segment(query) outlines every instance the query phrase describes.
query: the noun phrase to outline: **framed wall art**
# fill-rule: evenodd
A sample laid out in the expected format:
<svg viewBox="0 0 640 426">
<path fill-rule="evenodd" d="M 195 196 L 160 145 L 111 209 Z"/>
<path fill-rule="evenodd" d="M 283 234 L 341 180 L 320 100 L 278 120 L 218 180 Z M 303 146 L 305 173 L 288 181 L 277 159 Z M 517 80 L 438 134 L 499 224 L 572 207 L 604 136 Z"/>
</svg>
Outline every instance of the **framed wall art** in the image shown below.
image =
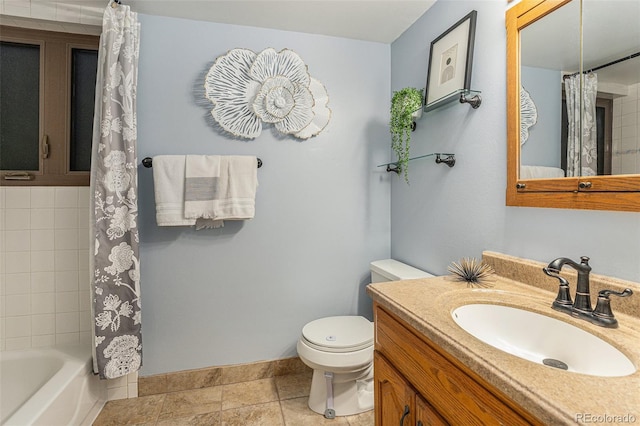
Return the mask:
<svg viewBox="0 0 640 426">
<path fill-rule="evenodd" d="M 428 105 L 458 91 L 470 89 L 475 34 L 477 11 L 473 10 L 438 37 L 431 42 L 425 97 L 425 105 Z"/>
</svg>

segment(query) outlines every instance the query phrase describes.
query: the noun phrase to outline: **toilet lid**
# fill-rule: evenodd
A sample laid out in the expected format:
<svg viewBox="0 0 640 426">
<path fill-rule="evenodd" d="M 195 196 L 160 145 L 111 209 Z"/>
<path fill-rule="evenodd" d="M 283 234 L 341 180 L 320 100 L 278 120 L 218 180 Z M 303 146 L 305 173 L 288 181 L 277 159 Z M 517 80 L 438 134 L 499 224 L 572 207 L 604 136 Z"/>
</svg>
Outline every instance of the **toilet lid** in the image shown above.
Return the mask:
<svg viewBox="0 0 640 426">
<path fill-rule="evenodd" d="M 374 332 L 373 323 L 361 316 L 335 316 L 318 319 L 307 324 L 303 327 L 302 334 L 304 338 L 307 342 L 321 350 L 333 352 L 347 352 L 354 351 L 366 348 L 373 344 Z"/>
</svg>

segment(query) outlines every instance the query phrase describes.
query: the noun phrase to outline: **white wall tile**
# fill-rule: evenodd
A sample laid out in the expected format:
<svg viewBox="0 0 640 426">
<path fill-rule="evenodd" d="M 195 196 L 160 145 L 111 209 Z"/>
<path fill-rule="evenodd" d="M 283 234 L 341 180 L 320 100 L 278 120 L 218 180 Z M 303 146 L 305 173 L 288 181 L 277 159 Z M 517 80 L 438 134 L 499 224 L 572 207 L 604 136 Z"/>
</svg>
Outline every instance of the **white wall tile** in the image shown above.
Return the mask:
<svg viewBox="0 0 640 426">
<path fill-rule="evenodd" d="M 31 249 L 40 251 L 45 250 L 54 250 L 55 246 L 55 234 L 53 229 L 36 229 L 31 231 Z"/>
<path fill-rule="evenodd" d="M 78 208 L 78 187 L 55 187 L 55 208 Z"/>
<path fill-rule="evenodd" d="M 126 386 L 122 387 L 120 387 L 109 389 L 107 391 L 107 399 L 108 401 L 121 399 L 127 399 L 128 397 L 128 391 Z"/>
<path fill-rule="evenodd" d="M 4 254 L 6 262 L 4 269 L 5 273 L 18 273 L 29 272 L 31 267 L 31 259 L 30 252 L 25 251 L 23 252 L 5 252 Z"/>
<path fill-rule="evenodd" d="M 127 379 L 127 375 L 112 379 L 108 379 L 107 382 L 107 389 L 112 389 L 122 387 L 126 387 L 128 383 Z"/>
<path fill-rule="evenodd" d="M 31 220 L 31 229 L 54 229 L 54 209 L 45 209 L 35 209 L 31 210 L 30 214 Z"/>
<path fill-rule="evenodd" d="M 81 209 L 86 208 L 88 209 L 92 207 L 90 204 L 90 188 L 88 187 L 78 187 L 78 208 Z"/>
<path fill-rule="evenodd" d="M 39 272 L 54 271 L 54 257 L 56 252 L 51 250 L 45 250 L 43 251 L 31 251 L 31 271 L 35 272 Z"/>
<path fill-rule="evenodd" d="M 54 272 L 50 271 L 44 272 L 31 272 L 31 289 L 32 293 L 53 293 L 55 290 Z"/>
<path fill-rule="evenodd" d="M 638 102 L 635 100 L 625 101 L 623 98 L 622 105 L 622 109 L 621 113 L 622 115 L 631 114 L 636 114 L 638 111 Z"/>
<path fill-rule="evenodd" d="M 5 198 L 6 205 L 8 209 L 15 209 L 30 208 L 30 187 L 6 187 Z"/>
<path fill-rule="evenodd" d="M 65 333 L 75 333 L 79 332 L 79 312 L 68 312 L 66 313 L 56 313 L 56 334 Z"/>
<path fill-rule="evenodd" d="M 129 383 L 127 387 L 128 391 L 128 398 L 136 398 L 138 395 L 138 387 L 137 383 Z"/>
<path fill-rule="evenodd" d="M 31 294 L 31 280 L 30 273 L 24 272 L 25 273 L 5 274 L 4 279 L 5 295 L 22 294 Z"/>
<path fill-rule="evenodd" d="M 80 336 L 79 332 L 75 332 L 71 333 L 56 333 L 56 345 L 66 345 L 77 344 L 81 343 L 79 338 Z"/>
<path fill-rule="evenodd" d="M 84 229 L 88 230 L 89 228 L 89 209 L 87 208 L 78 208 L 78 218 L 77 227 L 80 229 Z"/>
<path fill-rule="evenodd" d="M 89 251 L 85 249 L 86 250 L 78 250 L 78 270 L 80 271 L 84 271 L 89 269 Z"/>
<path fill-rule="evenodd" d="M 55 249 L 57 250 L 78 249 L 78 229 L 55 229 Z"/>
<path fill-rule="evenodd" d="M 32 314 L 51 314 L 55 313 L 55 293 L 51 292 L 52 293 L 41 293 L 31 294 L 31 308 Z"/>
<path fill-rule="evenodd" d="M 5 211 L 4 219 L 5 217 L 5 230 L 25 230 L 31 228 L 31 222 L 30 220 L 31 214 L 29 209 L 18 209 L 8 208 Z"/>
<path fill-rule="evenodd" d="M 78 291 L 74 292 L 56 292 L 56 313 L 68 313 L 72 312 L 79 313 L 79 303 Z"/>
<path fill-rule="evenodd" d="M 56 18 L 57 21 L 67 22 L 74 23 L 81 23 L 82 6 L 75 4 L 57 3 Z"/>
<path fill-rule="evenodd" d="M 56 4 L 52 2 L 31 2 L 31 16 L 32 18 L 48 20 L 56 20 Z"/>
<path fill-rule="evenodd" d="M 90 344 L 92 324 L 88 267 L 89 227 L 89 187 L 0 187 L 0 265 L 0 350 L 11 350 L 53 346 L 57 344 L 86 342 Z M 37 8 L 48 2 L 35 2 Z"/>
<path fill-rule="evenodd" d="M 77 229 L 78 225 L 78 212 L 77 208 L 56 208 L 54 214 L 54 229 Z"/>
<path fill-rule="evenodd" d="M 12 294 L 5 296 L 5 304 L 6 304 L 4 312 L 5 317 L 18 316 L 27 316 L 31 314 L 31 294 Z"/>
<path fill-rule="evenodd" d="M 5 243 L 4 250 L 8 252 L 19 251 L 28 251 L 31 249 L 31 245 L 30 230 L 7 230 L 4 235 L 5 237 Z"/>
<path fill-rule="evenodd" d="M 79 314 L 79 328 L 80 332 L 90 332 L 92 328 L 91 312 L 87 311 L 80 311 Z"/>
<path fill-rule="evenodd" d="M 30 196 L 31 202 L 31 208 L 53 208 L 54 206 L 55 187 L 32 187 Z"/>
<path fill-rule="evenodd" d="M 78 232 L 78 240 L 77 245 L 78 249 L 81 249 L 88 250 L 90 243 L 90 232 L 88 228 L 85 228 L 79 227 Z"/>
<path fill-rule="evenodd" d="M 55 346 L 55 334 L 49 334 L 47 335 L 33 335 L 31 338 L 31 348 L 42 348 L 51 347 Z"/>
<path fill-rule="evenodd" d="M 5 318 L 5 338 L 8 339 L 12 338 L 30 336 L 31 332 L 31 316 L 9 316 Z"/>
<path fill-rule="evenodd" d="M 54 252 L 55 254 L 55 271 L 78 271 L 78 250 L 58 250 Z"/>
<path fill-rule="evenodd" d="M 32 335 L 55 335 L 55 314 L 38 314 L 32 316 L 32 331 Z"/>
<path fill-rule="evenodd" d="M 68 271 L 59 271 L 55 272 L 55 288 L 56 292 L 61 292 L 78 291 L 79 289 L 78 282 L 78 273 L 74 270 L 70 270 Z"/>
<path fill-rule="evenodd" d="M 91 309 L 91 294 L 89 290 L 89 286 L 87 285 L 84 290 L 80 288 L 79 295 L 79 311 L 81 312 L 86 311 L 90 311 Z"/>
<path fill-rule="evenodd" d="M 30 348 L 31 343 L 31 339 L 28 335 L 24 337 L 12 338 L 7 337 L 5 340 L 4 350 L 24 350 Z"/>
</svg>

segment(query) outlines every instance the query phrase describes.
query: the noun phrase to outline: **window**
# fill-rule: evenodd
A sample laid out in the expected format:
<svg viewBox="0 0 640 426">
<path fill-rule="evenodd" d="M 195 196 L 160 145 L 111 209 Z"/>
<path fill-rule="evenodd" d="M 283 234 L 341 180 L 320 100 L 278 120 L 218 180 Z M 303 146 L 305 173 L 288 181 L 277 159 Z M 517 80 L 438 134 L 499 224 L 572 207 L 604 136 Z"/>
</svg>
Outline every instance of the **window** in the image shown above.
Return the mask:
<svg viewBox="0 0 640 426">
<path fill-rule="evenodd" d="M 1 185 L 27 185 L 88 186 L 93 126 L 93 117 L 99 37 L 93 36 L 33 30 L 1 26 L 0 31 L 0 161 Z"/>
</svg>

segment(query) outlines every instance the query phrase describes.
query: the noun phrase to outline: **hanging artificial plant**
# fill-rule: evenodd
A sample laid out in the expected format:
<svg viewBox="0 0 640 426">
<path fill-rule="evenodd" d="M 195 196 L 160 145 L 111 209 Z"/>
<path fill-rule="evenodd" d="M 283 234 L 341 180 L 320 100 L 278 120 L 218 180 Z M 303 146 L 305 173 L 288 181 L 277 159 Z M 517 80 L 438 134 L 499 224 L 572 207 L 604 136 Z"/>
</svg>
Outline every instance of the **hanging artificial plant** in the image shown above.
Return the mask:
<svg viewBox="0 0 640 426">
<path fill-rule="evenodd" d="M 390 116 L 390 131 L 392 135 L 392 148 L 397 157 L 397 165 L 404 175 L 405 181 L 409 184 L 408 173 L 408 162 L 410 155 L 410 145 L 411 133 L 413 129 L 413 118 L 421 114 L 423 97 L 422 91 L 415 88 L 408 87 L 394 92 L 391 103 Z"/>
</svg>

